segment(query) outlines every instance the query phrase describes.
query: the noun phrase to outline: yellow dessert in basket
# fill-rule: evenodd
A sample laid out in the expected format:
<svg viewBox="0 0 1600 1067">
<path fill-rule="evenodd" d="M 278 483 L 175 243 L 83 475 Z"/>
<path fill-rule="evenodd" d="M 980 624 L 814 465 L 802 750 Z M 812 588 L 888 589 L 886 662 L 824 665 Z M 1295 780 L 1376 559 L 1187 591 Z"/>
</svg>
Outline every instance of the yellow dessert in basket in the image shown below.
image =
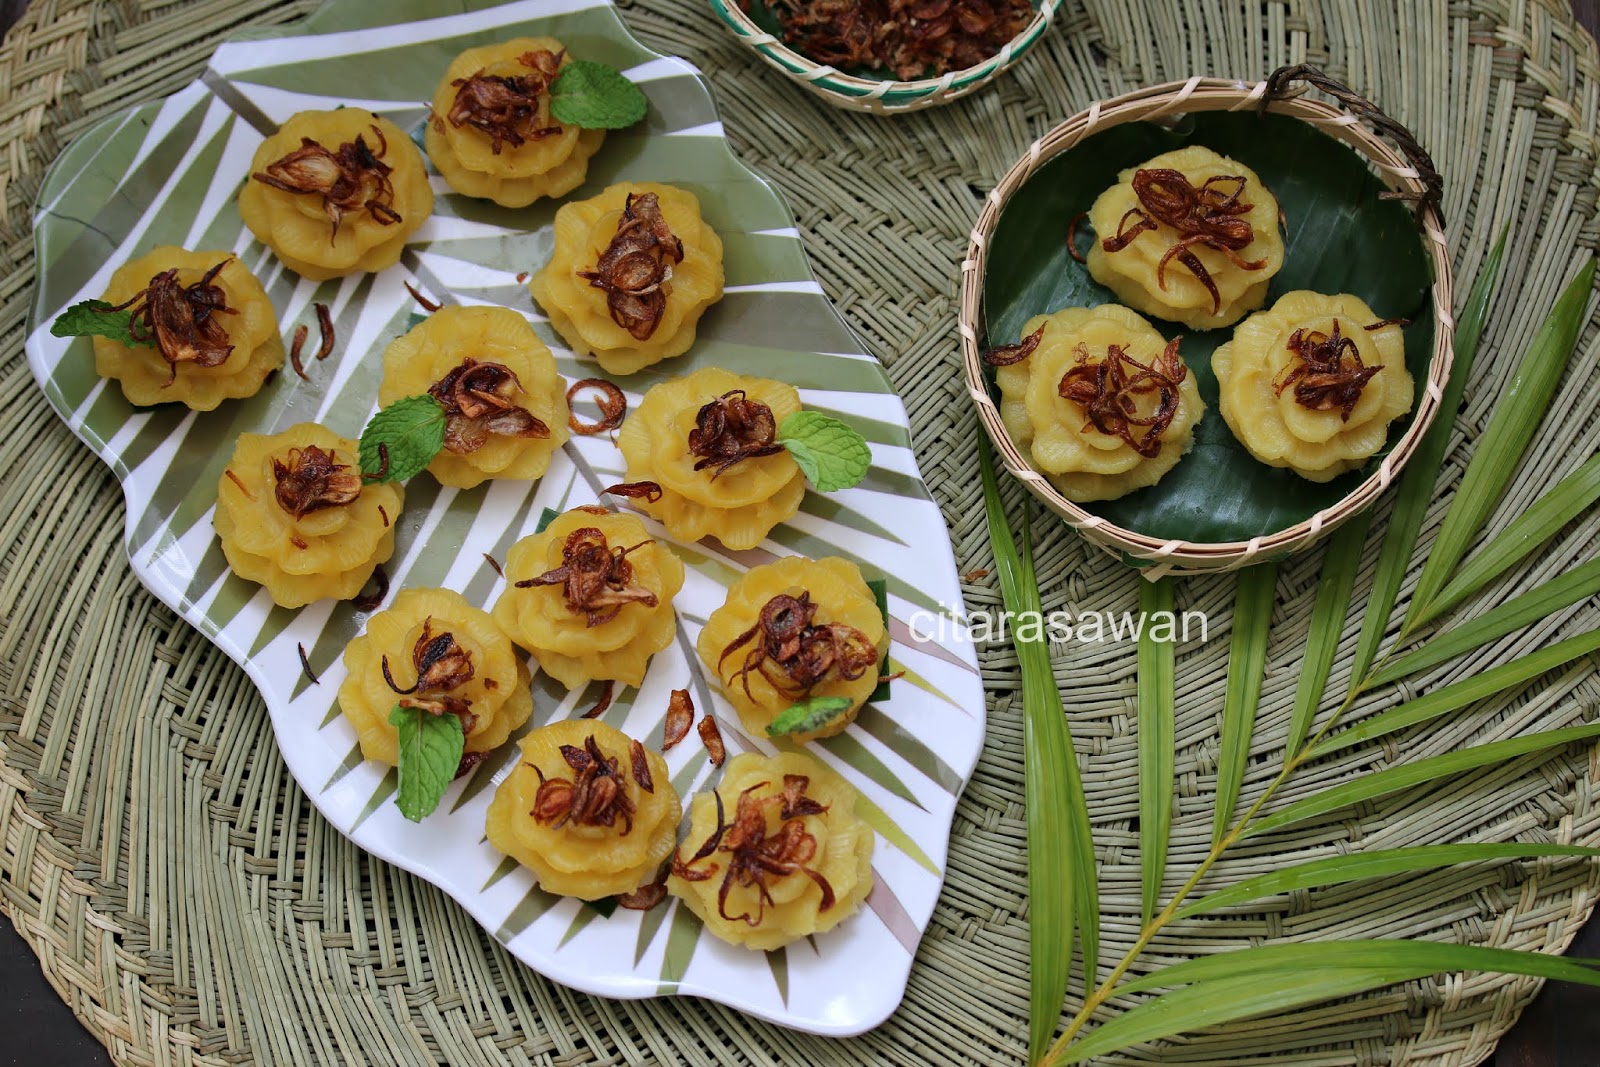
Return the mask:
<svg viewBox="0 0 1600 1067">
<path fill-rule="evenodd" d="M 130 346 L 100 335 L 93 338 L 96 373 L 117 380 L 129 402 L 139 406 L 178 401 L 195 410 L 214 410 L 224 399 L 249 397 L 258 392 L 267 376 L 284 362 L 284 348 L 270 300 L 256 277 L 227 251 L 191 251 L 163 245 L 115 270 L 103 299 L 113 310 L 130 312 L 129 335 L 139 343 Z"/>
<path fill-rule="evenodd" d="M 664 524 L 672 536 L 689 542 L 713 535 L 731 549 L 750 549 L 761 543 L 774 527 L 797 514 L 807 486 L 800 467 L 776 440 L 777 425 L 801 408 L 798 391 L 784 383 L 708 368 L 653 386 L 623 425 L 617 442 L 627 462 L 629 481 L 652 483 L 660 490 L 639 501 L 639 507 Z"/>
<path fill-rule="evenodd" d="M 551 353 L 523 317 L 511 309 L 494 306 L 454 306 L 442 308 L 389 344 L 383 355 L 384 373 L 379 392 L 380 407 L 407 397 L 427 394 L 439 401 L 447 416 L 444 446 L 427 468 L 441 483 L 468 489 L 489 478 L 535 479 L 544 475 L 554 454 L 570 435 L 564 386 Z"/>
<path fill-rule="evenodd" d="M 799 742 L 836 734 L 848 727 L 879 683 L 879 665 L 890 643 L 876 599 L 855 564 L 835 556 L 814 560 L 793 556 L 751 568 L 730 587 L 724 605 L 711 613 L 697 640 L 698 656 L 737 711 L 746 732 L 762 737 L 778 716 L 796 702 L 808 698 L 835 697 L 847 702 L 820 728 L 790 735 Z"/>
<path fill-rule="evenodd" d="M 689 350 L 703 312 L 723 295 L 722 240 L 702 218 L 699 202 L 691 192 L 660 183 L 629 183 L 613 185 L 591 199 L 565 204 L 556 213 L 554 251 L 550 262 L 529 281 L 530 290 L 551 323 L 575 352 L 594 355 L 609 374 L 626 375 Z"/>
<path fill-rule="evenodd" d="M 534 872 L 542 889 L 587 900 L 632 892 L 651 882 L 676 843 L 681 804 L 662 756 L 608 725 L 590 720 L 564 720 L 540 727 L 521 739 L 521 760 L 499 786 L 487 812 L 486 829 L 491 844 Z"/>
<path fill-rule="evenodd" d="M 399 764 L 398 730 L 389 720 L 395 705 L 461 717 L 465 733 L 464 764 L 498 747 L 530 717 L 533 706 L 529 674 L 510 641 L 488 613 L 469 604 L 459 593 L 435 587 L 400 590 L 389 607 L 369 617 L 364 633 L 352 640 L 343 654 L 348 673 L 337 694 L 341 711 L 356 731 L 364 757 L 393 766 Z"/>
<path fill-rule="evenodd" d="M 403 488 L 397 484 L 364 484 L 359 469 L 357 444 L 316 423 L 301 423 L 275 435 L 242 434 L 220 481 L 214 522 L 227 562 L 239 576 L 264 585 L 275 602 L 284 607 L 299 607 L 321 598 L 347 599 L 357 595 L 378 566 L 388 560 L 394 551 L 394 527 L 403 503 Z"/>
<path fill-rule="evenodd" d="M 873 831 L 855 814 L 856 790 L 819 761 L 801 753 L 785 753 L 771 758 L 745 753 L 730 760 L 715 791 L 697 794 L 691 802 L 689 830 L 673 857 L 667 892 L 681 898 L 717 938 L 756 950 L 770 950 L 831 929 L 858 911 L 872 887 Z"/>
<path fill-rule="evenodd" d="M 1089 308 L 1068 308 L 1027 322 L 1023 342 L 992 351 L 984 357 L 997 368 L 1002 420 L 1017 449 L 1069 499 L 1084 502 L 1112 499 L 1154 484 L 1176 465 L 1193 444 L 1194 429 L 1205 409 L 1197 388 L 1178 352 L 1178 340 L 1168 342 L 1138 314 L 1116 304 Z"/>
<path fill-rule="evenodd" d="M 1211 362 L 1219 383 L 1221 414 L 1238 440 L 1262 463 L 1287 468 L 1312 481 L 1323 482 L 1360 467 L 1386 445 L 1389 424 L 1412 409 L 1414 381 L 1406 366 L 1403 332 L 1398 321 L 1380 319 L 1364 301 L 1350 294 L 1325 295 L 1307 291 L 1285 293 L 1270 309 L 1253 314 L 1236 328 L 1233 338 L 1215 351 Z"/>
<path fill-rule="evenodd" d="M 589 160 L 603 143 L 606 131 L 561 124 L 550 115 L 550 86 L 569 59 L 561 42 L 551 37 L 526 37 L 464 51 L 453 60 L 435 90 L 424 140 L 429 158 L 455 192 L 492 201 L 507 207 L 523 207 L 542 197 L 563 197 L 585 181 Z"/>
<path fill-rule="evenodd" d="M 1119 183 L 1098 197 L 1087 214 L 1097 236 L 1087 254 L 1087 267 L 1094 279 L 1112 290 L 1123 304 L 1146 314 L 1203 329 L 1230 325 L 1265 301 L 1269 282 L 1282 266 L 1284 253 L 1277 200 L 1252 170 L 1203 146 L 1190 146 L 1155 157 L 1139 167 L 1122 172 Z"/>
<path fill-rule="evenodd" d="M 507 587 L 493 607 L 493 616 L 516 643 L 532 652 L 542 669 L 571 689 L 592 680 L 613 680 L 636 686 L 641 683 L 650 657 L 672 643 L 677 620 L 672 600 L 684 583 L 684 565 L 668 547 L 652 539 L 637 516 L 582 506 L 555 517 L 544 531 L 521 539 L 511 548 L 504 566 Z"/>
<path fill-rule="evenodd" d="M 432 213 L 434 199 L 421 154 L 398 125 L 361 108 L 298 112 L 258 147 L 238 201 L 241 217 L 257 239 L 271 248 L 285 265 L 308 279 L 323 280 L 358 272 L 375 272 L 396 264 L 407 240 Z"/>
</svg>

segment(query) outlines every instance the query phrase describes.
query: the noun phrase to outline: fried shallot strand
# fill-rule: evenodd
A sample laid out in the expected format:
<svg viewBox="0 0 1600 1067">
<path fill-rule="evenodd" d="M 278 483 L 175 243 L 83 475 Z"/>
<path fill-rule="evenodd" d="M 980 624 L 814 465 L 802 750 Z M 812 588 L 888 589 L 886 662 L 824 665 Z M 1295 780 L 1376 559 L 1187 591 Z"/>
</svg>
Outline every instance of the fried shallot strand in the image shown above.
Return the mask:
<svg viewBox="0 0 1600 1067">
<path fill-rule="evenodd" d="M 301 380 L 309 382 L 310 380 L 304 369 L 302 358 L 303 349 L 308 336 L 308 327 L 304 324 L 298 324 L 295 329 L 289 352 L 289 360 L 294 371 Z"/>
<path fill-rule="evenodd" d="M 1353 337 L 1342 335 L 1340 322 L 1336 317 L 1330 333 L 1302 328 L 1294 331 L 1286 344 L 1293 357 L 1274 380 L 1274 394 L 1279 395 L 1293 385 L 1295 402 L 1309 410 L 1324 411 L 1339 409 L 1342 421 L 1348 421 L 1366 385 L 1384 367 L 1364 365 Z M 1395 324 L 1387 319 L 1367 329 Z"/>
<path fill-rule="evenodd" d="M 369 612 L 378 608 L 386 598 L 390 589 L 390 581 L 384 566 L 380 563 L 374 569 L 371 579 L 377 587 L 372 594 L 361 594 L 351 599 L 351 603 L 356 609 L 365 612 Z"/>
<path fill-rule="evenodd" d="M 675 689 L 671 693 L 665 719 L 662 749 L 666 751 L 670 750 L 683 740 L 694 722 L 695 710 L 691 695 L 687 689 Z"/>
<path fill-rule="evenodd" d="M 597 626 L 613 619 L 626 604 L 637 602 L 651 608 L 658 603 L 654 592 L 633 583 L 633 567 L 627 558 L 628 554 L 653 542 L 649 540 L 624 548 L 610 546 L 603 532 L 595 527 L 582 527 L 569 534 L 562 548 L 562 562 L 559 566 L 535 577 L 516 582 L 518 588 L 553 585 L 562 586 L 568 608 L 586 615 L 586 626 Z"/>
<path fill-rule="evenodd" d="M 1187 375 L 1187 369 L 1178 357 L 1179 338 L 1172 339 L 1159 357 L 1147 365 L 1131 357 L 1122 345 L 1109 345 L 1104 361 L 1091 361 L 1088 345 L 1080 342 L 1075 351 L 1078 364 L 1067 371 L 1058 384 L 1059 396 L 1083 406 L 1087 420 L 1085 427 L 1120 438 L 1145 459 L 1158 455 L 1162 446 L 1161 438 L 1175 417 L 1181 400 L 1179 385 Z M 1148 414 L 1140 415 L 1138 397 L 1155 395 L 1154 409 Z M 1135 437 L 1134 428 L 1145 427 L 1144 435 Z"/>
<path fill-rule="evenodd" d="M 595 269 L 577 272 L 579 277 L 606 293 L 608 310 L 613 321 L 637 340 L 644 341 L 653 335 L 665 310 L 667 295 L 665 286 L 671 277 L 673 264 L 682 262 L 685 253 L 682 241 L 671 230 L 662 213 L 657 194 L 649 192 L 639 194 L 629 193 L 614 237 L 598 259 Z"/>
<path fill-rule="evenodd" d="M 428 394 L 438 401 L 446 416 L 444 447 L 453 454 L 466 455 L 475 452 L 487 444 L 491 436 L 543 439 L 550 437 L 549 427 L 541 420 L 513 402 L 511 398 L 521 392 L 520 380 L 510 368 L 495 362 L 480 362 L 469 357 L 428 388 Z"/>
<path fill-rule="evenodd" d="M 325 451 L 314 444 L 301 448 L 291 448 L 283 460 L 273 457 L 272 464 L 275 483 L 274 496 L 280 508 L 295 519 L 325 508 L 346 505 L 356 500 L 361 492 L 361 476 L 353 466 L 338 463 L 335 451 Z"/>
<path fill-rule="evenodd" d="M 717 721 L 708 714 L 701 719 L 696 728 L 711 763 L 714 767 L 722 767 L 726 757 L 726 750 Z"/>
<path fill-rule="evenodd" d="M 582 718 L 595 718 L 604 713 L 610 706 L 614 698 L 615 684 L 614 680 L 606 680 L 595 704 L 588 710 L 583 713 Z"/>
<path fill-rule="evenodd" d="M 815 623 L 818 606 L 810 600 L 810 591 L 802 591 L 799 596 L 781 594 L 772 598 L 762 607 L 757 623 L 727 645 L 719 658 L 718 671 L 727 658 L 746 645 L 751 645 L 734 677 L 739 678 L 747 696 L 753 697 L 749 685 L 749 674 L 757 670 L 777 691 L 790 698 L 801 698 L 830 676 L 853 681 L 878 665 L 878 649 L 859 629 L 842 623 Z"/>
<path fill-rule="evenodd" d="M 785 450 L 777 441 L 777 424 L 770 406 L 762 402 L 749 399 L 743 389 L 734 389 L 703 405 L 697 413 L 695 423 L 688 436 L 688 451 L 698 459 L 694 465 L 695 471 L 713 467 L 712 480 L 744 460 L 774 455 Z"/>
<path fill-rule="evenodd" d="M 179 363 L 191 363 L 198 367 L 215 367 L 225 362 L 234 349 L 217 314 L 234 314 L 238 310 L 227 306 L 225 293 L 214 279 L 231 259 L 224 259 L 206 272 L 199 280 L 185 287 L 178 281 L 179 269 L 173 268 L 153 276 L 148 285 L 128 300 L 107 310 L 112 311 L 130 310 L 128 331 L 131 339 L 142 344 L 153 344 L 171 369 L 165 387 L 174 383 Z"/>
<path fill-rule="evenodd" d="M 395 193 L 390 177 L 392 170 L 381 158 L 387 154 L 387 142 L 381 128 L 371 125 L 378 146 L 375 153 L 361 135 L 331 151 L 311 138 L 302 138 L 300 147 L 251 175 L 254 180 L 288 193 L 321 196 L 324 212 L 331 224 L 330 245 L 335 242 L 344 215 L 364 210 L 381 225 L 399 223 L 403 219 L 393 206 Z"/>
<path fill-rule="evenodd" d="M 999 367 L 1009 366 L 1029 357 L 1037 349 L 1046 326 L 1042 325 L 1016 344 L 1000 346 L 985 351 L 982 355 L 982 360 L 990 366 Z"/>
<path fill-rule="evenodd" d="M 602 494 L 634 499 L 642 499 L 648 503 L 654 503 L 660 500 L 664 494 L 662 487 L 655 481 L 640 481 L 636 482 L 614 484 L 604 489 Z"/>
<path fill-rule="evenodd" d="M 583 435 L 592 435 L 607 432 L 620 427 L 626 412 L 626 396 L 619 387 L 604 379 L 586 378 L 575 382 L 568 388 L 566 396 L 569 406 L 569 427 L 573 432 Z M 602 414 L 602 420 L 592 423 L 581 422 L 572 409 L 575 395 L 585 389 L 594 389 L 602 395 L 595 401 Z"/>
<path fill-rule="evenodd" d="M 679 851 L 673 854 L 672 873 L 687 881 L 705 881 L 724 869 L 718 896 L 718 913 L 727 921 L 742 921 L 754 928 L 762 923 L 766 907 L 774 903 L 769 882 L 800 873 L 816 884 L 821 892 L 818 911 L 827 911 L 836 903 L 833 888 L 825 876 L 808 866 L 817 854 L 817 838 L 807 829 L 804 818 L 824 815 L 828 808 L 806 794 L 810 778 L 800 775 L 785 775 L 782 793 L 759 798 L 754 794 L 771 783 L 762 781 L 740 792 L 732 824 L 728 823 L 720 792 L 714 792 L 718 820 L 713 832 L 691 859 L 683 860 Z M 755 890 L 756 909 L 736 915 L 728 914 L 728 897 L 735 887 Z M 696 865 L 716 857 L 725 857 L 722 863 L 712 862 L 701 868 Z M 769 814 L 776 814 L 777 825 L 769 827 Z"/>
<path fill-rule="evenodd" d="M 1169 168 L 1141 168 L 1135 172 L 1131 185 L 1140 205 L 1124 213 L 1115 235 L 1102 239 L 1102 248 L 1108 253 L 1120 252 L 1146 231 L 1156 230 L 1158 223 L 1172 227 L 1180 236 L 1158 261 L 1157 284 L 1165 292 L 1167 263 L 1175 259 L 1192 273 L 1213 298 L 1212 314 L 1219 312 L 1222 300 L 1214 279 L 1193 249 L 1207 246 L 1225 256 L 1236 268 L 1252 272 L 1266 267 L 1266 260 L 1245 261 L 1238 253 L 1254 241 L 1254 228 L 1245 217 L 1254 205 L 1241 199 L 1248 181 L 1243 175 L 1219 175 L 1208 178 L 1196 188 L 1182 172 Z"/>
</svg>

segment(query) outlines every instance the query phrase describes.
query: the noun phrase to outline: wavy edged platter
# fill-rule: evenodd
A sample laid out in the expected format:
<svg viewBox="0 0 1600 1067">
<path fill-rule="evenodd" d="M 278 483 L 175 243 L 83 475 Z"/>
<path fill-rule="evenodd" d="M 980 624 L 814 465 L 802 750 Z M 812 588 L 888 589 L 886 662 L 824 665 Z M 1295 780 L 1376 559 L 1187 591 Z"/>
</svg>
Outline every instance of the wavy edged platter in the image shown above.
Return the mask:
<svg viewBox="0 0 1600 1067">
<path fill-rule="evenodd" d="M 169 98 L 110 118 L 73 141 L 41 187 L 34 220 L 39 277 L 26 345 L 29 366 L 56 412 L 117 474 L 127 501 L 126 549 L 140 581 L 247 670 L 265 700 L 289 771 L 331 823 L 365 849 L 438 885 L 520 959 L 555 981 L 610 997 L 701 995 L 780 1024 L 833 1036 L 864 1032 L 894 1012 L 940 889 L 955 804 L 983 745 L 984 703 L 971 642 L 950 617 L 930 641 L 912 635 L 917 612 L 960 616 L 959 582 L 944 523 L 917 470 L 905 411 L 881 367 L 833 310 L 811 273 L 793 218 L 779 194 L 731 155 L 706 84 L 692 66 L 637 44 L 610 5 L 586 0 L 469 1 L 442 18 L 428 0 L 334 0 L 299 25 L 224 43 L 200 80 Z M 439 811 L 419 825 L 405 821 L 392 803 L 394 771 L 364 761 L 335 702 L 344 645 L 362 628 L 364 615 L 343 601 L 286 610 L 227 569 L 210 524 L 217 483 L 236 436 L 316 420 L 355 437 L 374 407 L 384 345 L 418 321 L 405 281 L 443 302 L 507 305 L 524 314 L 554 351 L 568 381 L 597 374 L 598 366 L 565 350 L 516 277 L 549 258 L 554 203 L 513 210 L 455 196 L 435 177 L 438 206 L 393 270 L 317 284 L 285 271 L 242 225 L 234 201 L 257 143 L 294 111 L 363 105 L 419 132 L 436 78 L 457 51 L 509 36 L 556 35 L 577 55 L 622 67 L 646 92 L 652 109 L 642 126 L 609 136 L 576 199 L 618 180 L 657 180 L 689 187 L 726 243 L 727 296 L 707 314 L 690 355 L 619 381 L 633 404 L 652 383 L 710 364 L 795 384 L 807 406 L 845 418 L 868 438 L 874 465 L 860 487 L 823 497 L 809 492 L 800 514 L 754 551 L 673 543 L 688 567 L 676 644 L 656 657 L 640 689 L 620 689 L 604 720 L 659 747 L 669 690 L 690 687 L 699 710 L 715 712 L 731 751 L 772 748 L 739 733 L 732 709 L 706 686 L 691 651 L 698 629 L 740 572 L 782 554 L 844 555 L 887 584 L 893 668 L 907 673 L 845 733 L 812 748 L 857 786 L 878 839 L 875 887 L 862 914 L 829 933 L 768 954 L 717 942 L 676 902 L 641 913 L 551 896 L 483 840 L 483 811 L 516 752 L 510 744 L 450 789 Z M 339 342 L 332 357 L 308 367 L 309 382 L 281 372 L 256 397 L 197 414 L 174 404 L 140 410 L 94 374 L 89 342 L 52 338 L 47 326 L 65 306 L 101 294 L 113 268 L 158 243 L 231 250 L 265 282 L 286 336 L 322 302 L 331 306 Z M 468 492 L 441 487 L 425 474 L 410 482 L 390 571 L 393 587 L 446 585 L 487 607 L 500 584 L 490 564 L 552 512 L 590 501 L 623 474 L 620 455 L 605 437 L 574 439 L 540 482 L 492 482 Z M 595 702 L 599 686 L 572 693 L 536 674 L 533 726 L 578 714 Z M 674 785 L 686 796 L 716 781 L 695 735 L 667 754 Z M 320 680 L 314 685 L 299 666 L 301 645 Z"/>
</svg>

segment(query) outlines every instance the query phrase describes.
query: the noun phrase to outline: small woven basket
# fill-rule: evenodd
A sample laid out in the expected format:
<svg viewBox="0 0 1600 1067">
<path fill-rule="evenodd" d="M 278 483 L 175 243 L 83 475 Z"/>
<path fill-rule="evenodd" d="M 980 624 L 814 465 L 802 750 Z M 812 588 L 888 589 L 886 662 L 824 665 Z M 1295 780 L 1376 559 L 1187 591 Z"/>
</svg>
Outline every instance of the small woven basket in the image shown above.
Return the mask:
<svg viewBox="0 0 1600 1067">
<path fill-rule="evenodd" d="M 1397 477 L 1437 414 L 1452 364 L 1454 327 L 1450 262 L 1438 204 L 1442 183 L 1428 156 L 1405 129 L 1371 103 L 1311 67 L 1282 68 L 1266 80 L 1253 83 L 1201 77 L 1155 86 L 1094 104 L 1035 141 L 989 194 L 971 235 L 962 273 L 959 327 L 967 387 L 983 425 L 1009 471 L 1050 508 L 1101 549 L 1137 565 L 1152 579 L 1168 574 L 1195 574 L 1231 570 L 1304 550 L 1373 503 Z M 1066 498 L 1028 462 L 1009 437 L 985 379 L 981 334 L 986 247 L 1006 202 L 1048 159 L 1075 146 L 1093 133 L 1118 124 L 1169 118 L 1185 112 L 1263 110 L 1295 117 L 1348 144 L 1364 156 L 1396 197 L 1416 201 L 1418 225 L 1434 278 L 1430 296 L 1436 321 L 1429 371 L 1411 424 L 1369 477 L 1337 503 L 1288 528 L 1244 541 L 1208 543 L 1153 538 L 1118 526 Z M 1297 82 L 1310 84 L 1335 96 L 1340 106 L 1298 95 Z"/>
<path fill-rule="evenodd" d="M 742 43 L 754 50 L 764 61 L 834 106 L 881 115 L 911 112 L 952 102 L 986 85 L 1015 62 L 1039 40 L 1054 17 L 1060 0 L 1041 0 L 1030 23 L 994 56 L 978 65 L 933 78 L 910 81 L 876 80 L 857 77 L 811 60 L 756 24 L 735 0 L 709 0 L 714 11 Z"/>
</svg>

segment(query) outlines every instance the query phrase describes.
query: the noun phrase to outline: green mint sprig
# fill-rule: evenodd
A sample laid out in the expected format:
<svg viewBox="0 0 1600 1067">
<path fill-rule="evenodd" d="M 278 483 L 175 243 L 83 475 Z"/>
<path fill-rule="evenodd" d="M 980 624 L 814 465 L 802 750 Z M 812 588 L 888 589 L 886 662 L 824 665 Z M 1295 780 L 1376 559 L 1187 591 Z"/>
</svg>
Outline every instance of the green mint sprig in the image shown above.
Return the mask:
<svg viewBox="0 0 1600 1067">
<path fill-rule="evenodd" d="M 648 107 L 647 99 L 641 90 L 614 67 L 589 60 L 572 60 L 564 65 L 550 88 L 550 113 L 559 123 L 589 129 L 622 129 L 633 125 L 645 117 Z"/>
<path fill-rule="evenodd" d="M 464 751 L 465 736 L 461 717 L 448 713 L 436 715 L 424 710 L 396 705 L 390 713 L 390 723 L 397 727 L 399 738 L 398 786 L 396 803 L 403 816 L 412 822 L 419 822 L 437 808 L 445 792 L 454 778 Z"/>
<path fill-rule="evenodd" d="M 360 468 L 369 481 L 381 483 L 407 480 L 425 469 L 443 446 L 447 419 L 444 409 L 436 399 L 426 394 L 400 399 L 375 413 L 364 428 L 359 443 Z"/>
<path fill-rule="evenodd" d="M 52 322 L 51 335 L 59 337 L 100 336 L 130 347 L 156 347 L 153 338 L 135 339 L 131 332 L 132 309 L 113 310 L 114 305 L 102 300 L 89 299 L 70 306 Z"/>
<path fill-rule="evenodd" d="M 851 702 L 848 698 L 837 696 L 812 696 L 791 705 L 777 716 L 766 728 L 767 735 L 774 737 L 813 732 L 826 726 L 850 708 Z"/>
<path fill-rule="evenodd" d="M 778 427 L 777 438 L 798 464 L 803 474 L 817 491 L 827 493 L 849 488 L 860 483 L 872 463 L 870 449 L 861 434 L 840 420 L 816 411 L 799 411 L 787 416 Z"/>
</svg>

